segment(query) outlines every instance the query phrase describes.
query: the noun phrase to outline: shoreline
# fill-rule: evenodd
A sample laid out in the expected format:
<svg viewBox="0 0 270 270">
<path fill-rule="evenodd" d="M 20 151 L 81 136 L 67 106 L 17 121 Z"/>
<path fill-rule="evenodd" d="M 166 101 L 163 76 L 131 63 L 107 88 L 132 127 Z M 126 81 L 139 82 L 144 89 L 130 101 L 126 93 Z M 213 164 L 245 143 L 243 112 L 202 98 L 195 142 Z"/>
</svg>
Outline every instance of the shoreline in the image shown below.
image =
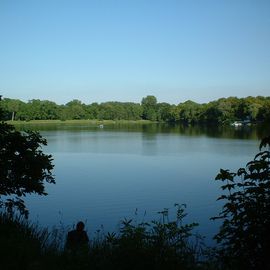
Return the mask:
<svg viewBox="0 0 270 270">
<path fill-rule="evenodd" d="M 148 124 L 159 123 L 161 122 L 157 122 L 148 120 L 106 120 L 90 119 L 88 120 L 85 119 L 81 120 L 36 120 L 24 121 L 20 121 L 16 120 L 14 121 L 8 120 L 10 121 L 5 121 L 5 123 L 15 125 L 24 125 L 49 124 L 95 124 L 99 125 L 100 124 Z"/>
</svg>

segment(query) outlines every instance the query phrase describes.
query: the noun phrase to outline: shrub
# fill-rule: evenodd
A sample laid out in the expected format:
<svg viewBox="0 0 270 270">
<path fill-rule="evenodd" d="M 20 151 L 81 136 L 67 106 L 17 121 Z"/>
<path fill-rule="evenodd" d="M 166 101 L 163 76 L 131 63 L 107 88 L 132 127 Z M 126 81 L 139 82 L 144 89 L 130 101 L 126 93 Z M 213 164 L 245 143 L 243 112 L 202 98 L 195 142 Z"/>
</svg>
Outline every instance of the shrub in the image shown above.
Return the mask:
<svg viewBox="0 0 270 270">
<path fill-rule="evenodd" d="M 217 199 L 226 201 L 222 210 L 217 217 L 212 219 L 222 219 L 223 223 L 218 234 L 214 237 L 220 245 L 218 252 L 219 259 L 222 267 L 226 269 L 270 269 L 270 262 L 269 258 L 270 252 L 270 235 L 269 233 L 270 223 L 270 142 L 270 137 L 263 139 L 260 145 L 260 151 L 252 161 L 248 162 L 245 168 L 240 168 L 236 173 L 221 169 L 215 180 L 223 181 L 222 190 L 228 191 Z M 262 148 L 267 148 L 263 152 Z"/>
</svg>

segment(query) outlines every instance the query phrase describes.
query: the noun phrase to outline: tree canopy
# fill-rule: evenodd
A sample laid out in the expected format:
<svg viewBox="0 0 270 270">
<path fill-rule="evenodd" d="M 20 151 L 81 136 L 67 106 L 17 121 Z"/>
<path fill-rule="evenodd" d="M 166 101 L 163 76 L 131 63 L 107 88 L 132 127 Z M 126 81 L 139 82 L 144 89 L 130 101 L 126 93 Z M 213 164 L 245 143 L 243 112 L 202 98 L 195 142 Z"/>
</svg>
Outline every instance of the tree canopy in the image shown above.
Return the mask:
<svg viewBox="0 0 270 270">
<path fill-rule="evenodd" d="M 8 212 L 13 212 L 16 208 L 21 214 L 28 215 L 28 211 L 22 198 L 28 194 L 35 193 L 39 195 L 47 195 L 45 188 L 45 182 L 52 183 L 56 183 L 52 173 L 53 167 L 52 160 L 52 156 L 44 153 L 41 148 L 42 145 L 46 145 L 46 141 L 38 132 L 22 132 L 16 131 L 12 125 L 9 125 L 2 122 L 0 125 L 0 207 L 6 208 Z"/>
<path fill-rule="evenodd" d="M 85 104 L 78 100 L 73 100 L 64 105 L 58 105 L 54 102 L 46 100 L 40 100 L 36 99 L 25 102 L 15 99 L 4 98 L 0 103 L 4 113 L 4 120 L 20 120 L 24 121 L 33 120 L 45 120 L 58 119 L 62 120 L 83 119 L 114 120 L 138 120 L 142 119 L 154 121 L 167 122 L 181 122 L 189 124 L 198 123 L 215 123 L 224 124 L 239 120 L 249 120 L 253 122 L 266 121 L 270 121 L 270 97 L 253 97 L 239 98 L 235 97 L 223 98 L 207 103 L 201 104 L 189 100 L 176 105 L 163 102 L 159 103 L 154 95 L 149 95 L 141 99 L 141 103 L 112 101 L 99 103 L 94 102 L 90 104 Z"/>
</svg>

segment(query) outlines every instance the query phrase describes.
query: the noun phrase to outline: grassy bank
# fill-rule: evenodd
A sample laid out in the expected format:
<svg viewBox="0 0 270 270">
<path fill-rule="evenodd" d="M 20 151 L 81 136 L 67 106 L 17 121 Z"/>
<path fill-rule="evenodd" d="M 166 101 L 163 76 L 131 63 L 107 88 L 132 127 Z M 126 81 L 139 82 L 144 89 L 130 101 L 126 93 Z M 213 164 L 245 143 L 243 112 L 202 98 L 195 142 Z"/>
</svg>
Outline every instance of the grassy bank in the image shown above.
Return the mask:
<svg viewBox="0 0 270 270">
<path fill-rule="evenodd" d="M 90 120 L 67 120 L 63 121 L 59 120 L 40 120 L 20 121 L 6 121 L 6 123 L 14 125 L 34 125 L 59 124 L 63 125 L 68 124 L 78 124 L 87 125 L 85 124 L 94 125 L 99 125 L 104 124 L 102 125 L 122 124 L 146 124 L 157 123 L 147 120 L 102 120 L 92 119 Z"/>
<path fill-rule="evenodd" d="M 185 270 L 198 269 L 210 269 L 210 264 L 200 262 L 203 249 L 201 238 L 193 233 L 193 229 L 197 224 L 185 224 L 183 221 L 185 214 L 182 206 L 177 205 L 176 216 L 172 221 L 169 221 L 167 210 L 160 212 L 161 216 L 160 220 L 156 220 L 149 223 L 138 223 L 132 220 L 123 220 L 119 231 L 107 234 L 103 233 L 98 233 L 94 238 L 92 237 L 89 245 L 89 249 L 76 254 L 69 253 L 63 249 L 63 243 L 66 235 L 61 228 L 50 232 L 46 229 L 42 229 L 19 217 L 13 217 L 3 214 L 0 215 L 0 248 L 1 270 L 24 269 L 30 270 L 35 269 L 79 270 L 94 269 L 115 269 L 119 270 L 123 269 L 180 269 Z"/>
</svg>

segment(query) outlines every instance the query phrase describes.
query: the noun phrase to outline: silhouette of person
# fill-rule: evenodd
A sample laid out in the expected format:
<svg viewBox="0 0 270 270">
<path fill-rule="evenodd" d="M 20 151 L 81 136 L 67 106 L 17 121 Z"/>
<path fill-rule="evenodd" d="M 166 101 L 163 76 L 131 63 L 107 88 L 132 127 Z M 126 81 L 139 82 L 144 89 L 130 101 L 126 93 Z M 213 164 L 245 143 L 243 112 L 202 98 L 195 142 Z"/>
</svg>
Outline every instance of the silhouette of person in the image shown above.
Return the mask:
<svg viewBox="0 0 270 270">
<path fill-rule="evenodd" d="M 86 250 L 87 250 L 88 246 L 89 239 L 87 234 L 85 230 L 84 229 L 85 226 L 83 222 L 81 221 L 79 221 L 76 226 L 76 229 L 68 232 L 66 243 L 65 247 L 67 251 L 73 252 L 76 253 L 77 251 Z"/>
</svg>

